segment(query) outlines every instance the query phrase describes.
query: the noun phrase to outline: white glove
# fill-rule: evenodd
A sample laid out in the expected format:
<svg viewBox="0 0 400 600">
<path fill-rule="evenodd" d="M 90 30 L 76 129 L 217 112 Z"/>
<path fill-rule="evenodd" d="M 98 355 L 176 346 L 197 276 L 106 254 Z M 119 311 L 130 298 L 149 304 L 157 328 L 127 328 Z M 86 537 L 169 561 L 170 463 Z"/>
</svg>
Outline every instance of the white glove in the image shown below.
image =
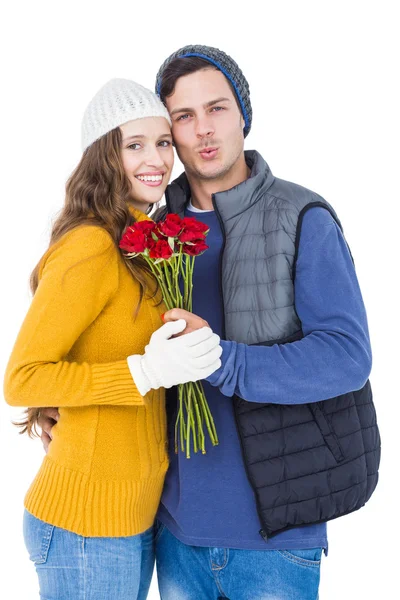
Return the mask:
<svg viewBox="0 0 400 600">
<path fill-rule="evenodd" d="M 138 390 L 142 396 L 146 395 L 150 389 L 169 388 L 176 385 L 205 379 L 221 366 L 220 357 L 222 353 L 219 336 L 212 331 L 209 327 L 205 327 L 179 337 L 170 339 L 172 335 L 182 332 L 186 326 L 186 322 L 183 318 L 165 324 L 153 333 L 143 355 L 132 355 L 127 358 L 129 368 Z"/>
</svg>

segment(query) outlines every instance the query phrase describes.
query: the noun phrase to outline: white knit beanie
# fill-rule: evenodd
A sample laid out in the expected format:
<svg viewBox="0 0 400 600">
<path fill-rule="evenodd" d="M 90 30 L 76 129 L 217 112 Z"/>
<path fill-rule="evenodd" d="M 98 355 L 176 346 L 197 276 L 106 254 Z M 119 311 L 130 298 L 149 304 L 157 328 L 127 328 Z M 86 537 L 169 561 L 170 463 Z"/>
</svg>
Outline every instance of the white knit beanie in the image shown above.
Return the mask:
<svg viewBox="0 0 400 600">
<path fill-rule="evenodd" d="M 83 151 L 95 141 L 113 129 L 129 121 L 149 117 L 165 117 L 171 126 L 169 114 L 166 108 L 157 95 L 148 89 L 133 81 L 124 79 L 112 79 L 101 88 L 91 101 L 85 111 L 82 123 L 82 147 Z"/>
</svg>

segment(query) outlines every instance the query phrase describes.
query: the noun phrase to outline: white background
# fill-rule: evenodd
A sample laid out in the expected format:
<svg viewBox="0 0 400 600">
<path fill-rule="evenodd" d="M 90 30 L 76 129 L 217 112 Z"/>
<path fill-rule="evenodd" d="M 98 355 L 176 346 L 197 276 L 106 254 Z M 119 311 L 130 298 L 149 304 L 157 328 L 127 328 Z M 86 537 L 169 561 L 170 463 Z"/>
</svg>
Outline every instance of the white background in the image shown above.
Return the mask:
<svg viewBox="0 0 400 600">
<path fill-rule="evenodd" d="M 371 379 L 383 442 L 380 483 L 373 497 L 364 509 L 329 524 L 330 552 L 322 567 L 321 600 L 395 598 L 398 592 L 398 497 L 395 492 L 399 471 L 399 301 L 396 292 L 399 269 L 398 234 L 399 105 L 399 22 L 395 15 L 396 2 L 318 1 L 240 2 L 128 2 L 70 2 L 13 2 L 1 15 L 1 148 L 1 352 L 2 371 L 30 301 L 28 276 L 47 245 L 51 219 L 63 203 L 64 183 L 80 157 L 80 122 L 85 106 L 100 86 L 113 77 L 132 78 L 152 89 L 158 67 L 169 54 L 185 44 L 202 43 L 219 47 L 236 59 L 250 83 L 254 120 L 245 148 L 261 151 L 275 175 L 314 189 L 333 204 L 341 220 L 352 251 L 368 314 L 374 360 Z M 30 600 L 38 597 L 36 575 L 23 546 L 21 527 L 23 497 L 43 457 L 41 442 L 22 438 L 9 422 L 21 413 L 0 402 L 1 431 L 0 598 Z M 149 598 L 158 598 L 155 577 Z M 175 176 L 182 168 L 176 161 Z"/>
</svg>

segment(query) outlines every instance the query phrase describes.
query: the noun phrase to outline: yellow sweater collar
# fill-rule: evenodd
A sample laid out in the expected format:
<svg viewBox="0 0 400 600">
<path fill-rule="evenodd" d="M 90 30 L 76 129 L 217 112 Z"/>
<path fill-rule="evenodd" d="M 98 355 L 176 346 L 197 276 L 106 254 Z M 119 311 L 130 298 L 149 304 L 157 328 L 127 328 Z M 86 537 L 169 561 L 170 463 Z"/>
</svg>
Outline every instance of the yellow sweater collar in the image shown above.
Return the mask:
<svg viewBox="0 0 400 600">
<path fill-rule="evenodd" d="M 136 221 L 142 221 L 147 220 L 151 221 L 152 220 L 148 215 L 141 211 L 142 210 L 137 209 L 131 205 L 128 205 L 128 207 L 130 214 L 134 217 Z"/>
<path fill-rule="evenodd" d="M 134 217 L 135 221 L 153 220 L 149 217 L 149 216 L 140 210 L 133 207 L 132 205 L 128 204 L 128 209 L 131 215 Z M 91 210 L 88 214 L 89 219 L 90 218 L 94 217 L 94 214 Z"/>
</svg>

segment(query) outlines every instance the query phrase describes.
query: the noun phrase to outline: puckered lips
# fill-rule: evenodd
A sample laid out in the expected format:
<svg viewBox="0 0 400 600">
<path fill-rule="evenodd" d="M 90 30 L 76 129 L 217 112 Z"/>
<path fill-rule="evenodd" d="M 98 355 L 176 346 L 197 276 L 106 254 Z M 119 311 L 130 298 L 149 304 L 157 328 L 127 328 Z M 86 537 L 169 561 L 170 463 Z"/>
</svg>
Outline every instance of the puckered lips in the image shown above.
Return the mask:
<svg viewBox="0 0 400 600">
<path fill-rule="evenodd" d="M 136 179 L 145 185 L 151 187 L 157 187 L 162 184 L 165 173 L 165 171 L 153 171 L 149 172 L 146 172 L 135 175 Z"/>
<path fill-rule="evenodd" d="M 208 160 L 212 160 L 217 157 L 217 156 L 219 149 L 218 147 L 208 147 L 199 151 L 199 153 L 202 159 L 208 161 Z"/>
</svg>

